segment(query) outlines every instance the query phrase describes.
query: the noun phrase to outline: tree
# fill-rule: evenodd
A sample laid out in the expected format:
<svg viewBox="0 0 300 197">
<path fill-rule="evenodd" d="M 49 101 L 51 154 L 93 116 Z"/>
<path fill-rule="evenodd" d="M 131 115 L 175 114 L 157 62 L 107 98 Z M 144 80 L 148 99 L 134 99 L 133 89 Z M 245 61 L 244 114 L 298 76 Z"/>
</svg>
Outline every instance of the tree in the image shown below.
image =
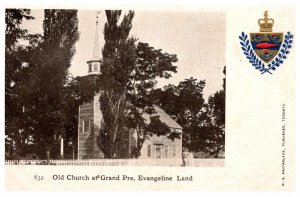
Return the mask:
<svg viewBox="0 0 300 197">
<path fill-rule="evenodd" d="M 71 61 L 75 53 L 75 43 L 79 40 L 78 23 L 77 10 L 45 10 L 44 29 L 44 41 L 42 47 L 43 52 L 42 56 L 45 61 L 41 62 L 42 67 L 40 71 L 44 73 L 48 73 L 48 77 L 41 73 L 39 73 L 44 79 L 41 85 L 46 89 L 41 89 L 39 93 L 47 97 L 41 97 L 44 99 L 37 101 L 41 108 L 40 108 L 39 112 L 43 114 L 39 119 L 39 126 L 43 131 L 40 130 L 39 135 L 47 149 L 52 148 L 51 145 L 55 143 L 59 136 L 65 138 L 69 136 L 67 130 L 68 127 L 71 120 L 70 107 L 74 109 L 76 105 L 70 105 L 73 99 L 68 92 L 68 70 L 71 64 Z M 41 124 L 41 120 L 43 123 L 46 119 L 46 124 Z M 49 80 L 46 85 L 45 78 Z M 69 132 L 74 130 L 72 128 Z M 53 154 L 54 157 L 57 156 Z"/>
<path fill-rule="evenodd" d="M 9 52 L 13 50 L 17 47 L 17 43 L 19 39 L 23 39 L 27 37 L 28 36 L 28 32 L 26 29 L 22 29 L 20 26 L 25 18 L 25 20 L 31 20 L 35 18 L 29 14 L 32 12 L 28 9 L 6 9 L 5 14 L 5 21 L 6 25 L 5 36 L 5 48 L 6 52 Z"/>
<path fill-rule="evenodd" d="M 160 127 L 164 129 L 166 136 L 173 140 L 180 137 L 179 133 L 174 132 L 167 127 L 164 123 L 162 123 L 155 113 L 154 105 L 154 101 L 151 96 L 151 93 L 154 89 L 157 82 L 157 78 L 170 78 L 172 72 L 177 72 L 177 68 L 174 64 L 178 60 L 176 55 L 166 53 L 163 53 L 161 49 L 155 49 L 147 44 L 148 43 L 139 42 L 136 47 L 136 62 L 134 66 L 130 76 L 129 75 L 130 82 L 127 89 L 129 90 L 127 95 L 130 101 L 133 105 L 131 112 L 132 117 L 131 122 L 132 127 L 137 131 L 137 146 L 133 149 L 135 153 L 134 157 L 140 156 L 140 152 L 142 147 L 145 140 L 154 135 L 161 136 L 159 129 L 150 129 Z M 148 126 L 142 116 L 144 113 L 150 114 L 151 118 L 149 125 Z"/>
<path fill-rule="evenodd" d="M 207 137 L 206 142 L 209 153 L 218 159 L 221 149 L 223 152 L 225 149 L 225 82 L 226 82 L 224 77 L 223 82 L 223 90 L 217 91 L 214 95 L 210 96 L 208 100 L 209 112 L 209 116 L 211 119 L 210 131 Z M 223 72 L 225 76 L 226 74 L 226 68 L 225 66 Z"/>
<path fill-rule="evenodd" d="M 152 96 L 158 105 L 160 105 L 168 114 L 172 115 L 183 128 L 183 146 L 194 152 L 202 151 L 207 152 L 212 156 L 218 158 L 220 150 L 224 150 L 225 140 L 225 77 L 223 80 L 223 89 L 210 96 L 207 102 L 204 101 L 202 92 L 205 86 L 205 80 L 198 80 L 191 78 L 181 82 L 180 82 L 178 86 L 171 85 L 165 86 L 163 90 L 159 89 L 152 91 Z M 225 75 L 225 67 L 223 72 Z"/>
<path fill-rule="evenodd" d="M 36 35 L 29 35 L 26 29 L 22 29 L 20 26 L 24 20 L 30 20 L 34 19 L 30 14 L 30 9 L 6 9 L 5 14 L 5 21 L 6 25 L 5 34 L 5 130 L 6 138 L 5 142 L 6 146 L 6 158 L 16 158 L 23 155 L 24 149 L 25 136 L 24 130 L 26 126 L 26 118 L 23 113 L 23 107 L 22 103 L 20 99 L 22 98 L 20 86 L 27 77 L 26 68 L 26 62 L 32 46 L 22 46 L 18 41 L 21 39 L 26 40 L 30 39 L 30 36 L 34 37 Z"/>
<path fill-rule="evenodd" d="M 205 105 L 203 97 L 203 90 L 205 86 L 205 80 L 198 80 L 191 77 L 180 82 L 178 86 L 171 85 L 165 86 L 163 90 L 157 89 L 152 92 L 152 95 L 156 101 L 157 104 L 159 105 L 180 124 L 183 128 L 183 146 L 187 148 L 192 149 L 191 145 L 191 141 L 194 130 L 201 124 L 202 118 L 203 108 Z"/>
<path fill-rule="evenodd" d="M 134 46 L 135 38 L 128 38 L 131 27 L 131 22 L 134 16 L 134 12 L 129 11 L 129 13 L 124 15 L 122 22 L 118 25 L 121 14 L 121 10 L 107 10 L 106 13 L 107 21 L 104 28 L 104 35 L 105 43 L 103 51 L 103 63 L 101 71 L 102 75 L 100 77 L 101 94 L 99 99 L 101 104 L 100 107 L 103 115 L 103 119 L 99 145 L 107 158 L 111 158 L 116 155 L 116 146 L 120 139 L 119 138 L 123 133 L 128 112 L 126 96 L 126 85 L 129 79 L 127 77 L 131 69 L 130 69 L 134 64 Z"/>
<path fill-rule="evenodd" d="M 79 37 L 77 11 L 75 10 L 44 10 L 44 32 L 43 39 L 32 52 L 28 63 L 29 77 L 23 88 L 24 113 L 30 120 L 29 122 L 32 134 L 34 138 L 38 153 L 41 158 L 45 158 L 45 151 L 48 150 L 58 148 L 59 138 L 65 136 L 70 127 L 69 122 L 69 106 L 70 96 L 68 90 L 68 70 L 70 66 L 72 57 L 75 53 L 75 44 Z M 58 157 L 58 151 L 52 151 L 52 157 Z"/>
<path fill-rule="evenodd" d="M 203 151 L 208 153 L 212 156 L 218 158 L 221 150 L 224 150 L 225 140 L 225 77 L 223 81 L 223 90 L 218 91 L 209 97 L 207 102 L 204 101 L 202 92 L 205 86 L 205 80 L 198 80 L 191 78 L 181 82 L 180 82 L 178 86 L 171 85 L 165 86 L 163 90 L 159 89 L 152 91 L 152 96 L 156 101 L 156 103 L 162 107 L 168 114 L 172 115 L 183 128 L 183 146 L 194 152 Z M 223 72 L 225 75 L 225 67 Z"/>
<path fill-rule="evenodd" d="M 137 131 L 138 140 L 137 145 L 134 149 L 134 156 L 138 157 L 144 140 L 156 132 L 151 130 L 151 126 L 147 126 L 142 116 L 145 113 L 153 114 L 153 101 L 151 100 L 150 93 L 154 88 L 157 82 L 156 79 L 160 77 L 165 78 L 171 77 L 171 72 L 176 72 L 177 67 L 173 65 L 177 60 L 176 55 L 171 55 L 167 53 L 163 53 L 161 49 L 155 49 L 146 43 L 138 42 L 136 45 L 137 39 L 128 36 L 131 28 L 131 23 L 135 13 L 131 11 L 127 14 L 125 14 L 123 20 L 118 24 L 121 14 L 121 10 L 115 11 L 106 11 L 107 21 L 105 25 L 104 33 L 105 43 L 103 51 L 103 56 L 102 75 L 100 77 L 101 94 L 100 95 L 101 109 L 104 118 L 103 127 L 100 139 L 102 139 L 100 147 L 105 152 L 107 157 L 111 157 L 116 154 L 115 148 L 116 144 L 120 142 L 124 131 L 128 131 L 131 127 Z M 163 126 L 159 119 L 154 121 L 150 124 Z M 167 131 L 172 132 L 168 129 Z"/>
</svg>

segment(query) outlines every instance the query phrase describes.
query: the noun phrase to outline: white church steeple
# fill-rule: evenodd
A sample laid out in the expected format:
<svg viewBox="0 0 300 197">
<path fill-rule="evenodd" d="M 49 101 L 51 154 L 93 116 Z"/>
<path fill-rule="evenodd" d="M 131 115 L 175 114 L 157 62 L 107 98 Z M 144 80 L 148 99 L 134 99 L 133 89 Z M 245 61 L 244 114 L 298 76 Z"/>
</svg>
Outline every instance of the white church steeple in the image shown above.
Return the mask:
<svg viewBox="0 0 300 197">
<path fill-rule="evenodd" d="M 87 61 L 88 67 L 88 74 L 97 74 L 101 73 L 101 66 L 100 68 L 101 62 L 101 53 L 99 39 L 98 20 L 98 16 L 100 13 L 101 12 L 97 11 L 96 18 L 96 27 L 94 41 L 93 51 L 91 60 Z"/>
</svg>

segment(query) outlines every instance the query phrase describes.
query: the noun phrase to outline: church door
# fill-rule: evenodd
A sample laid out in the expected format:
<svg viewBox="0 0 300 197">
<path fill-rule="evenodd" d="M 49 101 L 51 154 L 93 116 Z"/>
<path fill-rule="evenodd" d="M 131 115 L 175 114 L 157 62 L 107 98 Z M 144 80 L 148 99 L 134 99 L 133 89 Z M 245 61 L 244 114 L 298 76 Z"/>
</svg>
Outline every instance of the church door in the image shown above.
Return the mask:
<svg viewBox="0 0 300 197">
<path fill-rule="evenodd" d="M 156 149 L 155 147 L 156 153 L 156 158 L 161 158 L 162 156 L 162 145 L 155 145 Z"/>
</svg>

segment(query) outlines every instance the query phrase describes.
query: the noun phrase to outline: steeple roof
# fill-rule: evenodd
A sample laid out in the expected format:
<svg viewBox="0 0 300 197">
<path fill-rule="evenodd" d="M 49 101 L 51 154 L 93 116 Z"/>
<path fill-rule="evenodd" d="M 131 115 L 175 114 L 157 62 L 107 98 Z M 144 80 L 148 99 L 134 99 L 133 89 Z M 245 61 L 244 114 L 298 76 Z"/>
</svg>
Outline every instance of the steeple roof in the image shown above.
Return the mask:
<svg viewBox="0 0 300 197">
<path fill-rule="evenodd" d="M 98 16 L 100 12 L 97 12 L 96 19 L 96 25 L 95 32 L 94 43 L 92 56 L 90 60 L 88 62 L 87 60 L 88 68 L 88 74 L 101 74 L 101 55 L 99 39 L 99 33 L 98 20 Z"/>
<path fill-rule="evenodd" d="M 98 23 L 98 14 L 101 12 L 97 12 L 96 21 L 96 27 L 94 41 L 94 46 L 92 56 L 92 60 L 100 60 L 101 58 L 100 44 L 99 41 L 99 32 L 98 28 L 99 30 Z"/>
</svg>

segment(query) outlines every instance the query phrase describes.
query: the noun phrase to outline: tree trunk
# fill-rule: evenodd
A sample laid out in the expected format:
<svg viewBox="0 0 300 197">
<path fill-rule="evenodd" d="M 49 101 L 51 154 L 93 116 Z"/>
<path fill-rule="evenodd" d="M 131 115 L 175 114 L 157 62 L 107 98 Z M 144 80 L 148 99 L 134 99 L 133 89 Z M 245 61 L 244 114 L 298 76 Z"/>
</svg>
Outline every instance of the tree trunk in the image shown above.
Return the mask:
<svg viewBox="0 0 300 197">
<path fill-rule="evenodd" d="M 16 147 L 15 152 L 14 158 L 15 157 L 19 157 L 23 156 L 22 151 L 23 150 L 22 147 L 21 139 L 19 135 L 16 135 L 15 139 L 14 137 L 14 140 L 16 144 L 15 149 Z"/>
</svg>

